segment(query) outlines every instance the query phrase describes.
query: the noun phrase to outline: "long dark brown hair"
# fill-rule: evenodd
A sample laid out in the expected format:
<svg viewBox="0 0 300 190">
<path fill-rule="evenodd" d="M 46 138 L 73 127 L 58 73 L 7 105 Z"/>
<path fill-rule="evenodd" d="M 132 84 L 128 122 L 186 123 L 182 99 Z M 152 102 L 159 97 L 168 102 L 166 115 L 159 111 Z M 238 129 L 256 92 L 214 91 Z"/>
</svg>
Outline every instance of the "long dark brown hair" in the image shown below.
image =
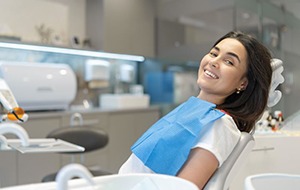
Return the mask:
<svg viewBox="0 0 300 190">
<path fill-rule="evenodd" d="M 270 85 L 272 76 L 271 59 L 271 55 L 268 49 L 254 37 L 239 31 L 233 31 L 228 33 L 219 39 L 214 45 L 215 46 L 224 39 L 229 38 L 235 39 L 239 41 L 245 48 L 247 52 L 247 68 L 246 75 L 248 80 L 248 84 L 245 90 L 238 94 L 234 93 L 227 97 L 224 103 L 218 106 L 218 108 L 222 109 L 229 113 L 234 119 L 240 131 L 250 132 L 253 128 L 256 122 L 264 111 L 267 104 L 269 92 Z"/>
</svg>

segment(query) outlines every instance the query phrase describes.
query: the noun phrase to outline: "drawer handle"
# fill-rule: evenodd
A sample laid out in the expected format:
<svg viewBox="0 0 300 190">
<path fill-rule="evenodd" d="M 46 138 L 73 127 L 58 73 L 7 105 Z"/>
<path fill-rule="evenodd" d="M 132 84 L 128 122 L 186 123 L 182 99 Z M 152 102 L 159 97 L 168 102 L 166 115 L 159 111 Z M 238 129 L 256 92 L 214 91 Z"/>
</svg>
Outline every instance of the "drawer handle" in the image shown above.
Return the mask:
<svg viewBox="0 0 300 190">
<path fill-rule="evenodd" d="M 266 151 L 275 150 L 275 148 L 273 147 L 265 147 L 263 148 L 254 149 L 251 151 Z"/>
</svg>

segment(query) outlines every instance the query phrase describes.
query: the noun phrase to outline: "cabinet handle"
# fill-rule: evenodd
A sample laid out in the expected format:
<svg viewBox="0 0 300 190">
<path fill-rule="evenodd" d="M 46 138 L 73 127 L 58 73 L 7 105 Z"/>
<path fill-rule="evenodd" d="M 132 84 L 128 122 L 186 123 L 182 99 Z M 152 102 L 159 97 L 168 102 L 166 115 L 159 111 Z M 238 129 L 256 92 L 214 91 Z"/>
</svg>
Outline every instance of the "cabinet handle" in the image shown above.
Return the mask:
<svg viewBox="0 0 300 190">
<path fill-rule="evenodd" d="M 266 147 L 262 148 L 252 149 L 252 151 L 266 151 L 275 150 L 275 148 L 273 147 Z"/>
</svg>

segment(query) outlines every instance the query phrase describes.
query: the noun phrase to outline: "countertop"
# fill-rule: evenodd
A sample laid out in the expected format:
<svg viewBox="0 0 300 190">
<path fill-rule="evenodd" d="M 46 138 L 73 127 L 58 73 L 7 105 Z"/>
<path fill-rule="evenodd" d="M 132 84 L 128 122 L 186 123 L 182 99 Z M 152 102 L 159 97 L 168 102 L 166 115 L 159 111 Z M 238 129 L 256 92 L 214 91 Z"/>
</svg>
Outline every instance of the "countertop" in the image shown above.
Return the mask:
<svg viewBox="0 0 300 190">
<path fill-rule="evenodd" d="M 69 115 L 75 113 L 99 113 L 120 113 L 124 112 L 128 113 L 133 112 L 141 112 L 156 111 L 160 111 L 160 107 L 158 106 L 149 106 L 151 107 L 143 108 L 138 108 L 110 109 L 105 109 L 97 107 L 93 108 L 86 109 L 82 108 L 78 109 L 56 110 L 30 111 L 25 111 L 29 116 L 29 118 L 33 118 L 52 117 L 64 115 Z"/>
</svg>

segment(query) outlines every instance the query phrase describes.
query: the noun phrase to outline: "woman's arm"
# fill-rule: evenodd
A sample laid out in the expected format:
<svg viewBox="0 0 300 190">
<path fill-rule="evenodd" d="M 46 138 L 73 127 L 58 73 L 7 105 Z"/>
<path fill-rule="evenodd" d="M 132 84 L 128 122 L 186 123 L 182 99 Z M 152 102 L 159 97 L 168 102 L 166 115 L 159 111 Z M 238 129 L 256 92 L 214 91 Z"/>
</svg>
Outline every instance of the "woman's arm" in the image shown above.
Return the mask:
<svg viewBox="0 0 300 190">
<path fill-rule="evenodd" d="M 191 150 L 191 151 L 188 159 L 180 171 L 177 175 L 179 177 L 183 178 L 192 182 L 197 185 L 199 189 L 203 189 L 205 185 L 212 175 L 216 170 L 218 167 L 218 161 L 216 157 L 209 151 L 201 148 L 195 148 Z"/>
</svg>

